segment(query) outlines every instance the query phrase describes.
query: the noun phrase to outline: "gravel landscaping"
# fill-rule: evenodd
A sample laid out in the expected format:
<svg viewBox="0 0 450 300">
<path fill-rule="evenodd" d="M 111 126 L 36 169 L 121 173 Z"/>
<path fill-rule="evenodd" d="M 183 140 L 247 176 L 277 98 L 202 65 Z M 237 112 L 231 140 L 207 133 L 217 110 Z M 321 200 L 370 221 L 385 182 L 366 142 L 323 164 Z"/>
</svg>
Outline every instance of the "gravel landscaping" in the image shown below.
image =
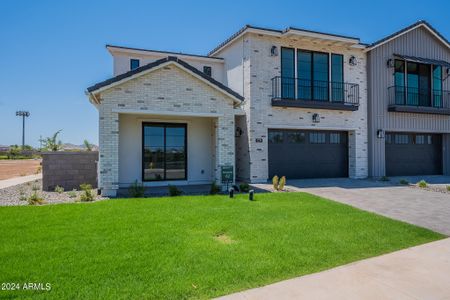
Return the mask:
<svg viewBox="0 0 450 300">
<path fill-rule="evenodd" d="M 36 190 L 39 196 L 48 204 L 67 203 L 71 203 L 79 201 L 80 195 L 84 192 L 80 191 L 65 191 L 60 193 L 56 192 L 48 192 L 42 191 L 42 179 L 18 185 L 2 189 L 0 189 L 0 206 L 28 205 L 28 199 L 34 192 Z M 97 190 L 93 190 L 92 192 L 95 196 L 96 200 L 100 200 L 105 199 L 100 196 L 97 196 Z"/>
</svg>

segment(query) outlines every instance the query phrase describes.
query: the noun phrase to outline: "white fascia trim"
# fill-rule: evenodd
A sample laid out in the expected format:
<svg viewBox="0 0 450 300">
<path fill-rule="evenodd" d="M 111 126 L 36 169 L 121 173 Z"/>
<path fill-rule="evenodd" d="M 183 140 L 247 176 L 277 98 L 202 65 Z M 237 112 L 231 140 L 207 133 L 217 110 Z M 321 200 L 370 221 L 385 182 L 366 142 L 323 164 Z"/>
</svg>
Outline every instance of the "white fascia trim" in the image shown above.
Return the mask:
<svg viewBox="0 0 450 300">
<path fill-rule="evenodd" d="M 191 75 L 196 78 L 225 95 L 233 99 L 236 103 L 240 104 L 242 101 L 231 94 L 220 88 L 191 71 L 180 64 L 173 61 L 168 61 L 155 67 L 145 71 L 140 72 L 129 77 L 127 77 L 119 81 L 110 84 L 99 89 L 94 91 L 96 93 L 100 93 L 104 91 L 112 88 L 116 86 L 144 75 L 162 68 L 171 64 L 175 65 L 181 69 L 185 71 Z"/>
<path fill-rule="evenodd" d="M 360 130 L 356 127 L 335 126 L 320 126 L 290 125 L 265 125 L 266 128 L 271 129 L 294 129 L 309 130 L 313 130 L 324 131 L 328 130 L 332 131 L 336 130 L 343 131 L 355 131 Z"/>
<path fill-rule="evenodd" d="M 335 36 L 336 35 L 330 35 L 322 33 L 318 33 L 306 31 L 304 31 L 296 29 L 290 29 L 283 35 L 287 35 L 291 34 L 301 36 L 308 37 L 325 40 L 336 41 L 337 41 L 350 44 L 358 44 L 360 43 L 359 39 L 348 38 Z"/>
<path fill-rule="evenodd" d="M 153 50 L 135 49 L 130 49 L 119 47 L 107 46 L 108 51 L 114 56 L 116 54 L 138 55 L 145 56 L 150 56 L 162 58 L 169 56 L 175 56 L 184 59 L 195 60 L 203 62 L 214 63 L 219 63 L 223 64 L 225 62 L 223 58 L 215 57 L 217 58 L 201 57 L 201 56 L 185 54 L 173 52 L 166 52 Z"/>
<path fill-rule="evenodd" d="M 448 48 L 450 49 L 450 45 L 444 40 L 433 30 L 428 26 L 427 25 L 422 23 L 423 24 L 419 24 L 405 31 L 386 40 L 379 44 L 375 45 L 372 47 L 366 47 L 366 52 L 370 51 L 391 41 L 397 38 L 414 30 L 422 26 L 425 28 L 434 36 L 440 41 Z"/>
<path fill-rule="evenodd" d="M 173 116 L 194 117 L 222 117 L 223 115 L 224 114 L 216 113 L 212 113 L 190 112 L 186 112 L 166 111 L 150 110 L 128 109 L 113 109 L 112 112 L 122 114 L 137 114 L 141 115 L 168 116 Z"/>
</svg>

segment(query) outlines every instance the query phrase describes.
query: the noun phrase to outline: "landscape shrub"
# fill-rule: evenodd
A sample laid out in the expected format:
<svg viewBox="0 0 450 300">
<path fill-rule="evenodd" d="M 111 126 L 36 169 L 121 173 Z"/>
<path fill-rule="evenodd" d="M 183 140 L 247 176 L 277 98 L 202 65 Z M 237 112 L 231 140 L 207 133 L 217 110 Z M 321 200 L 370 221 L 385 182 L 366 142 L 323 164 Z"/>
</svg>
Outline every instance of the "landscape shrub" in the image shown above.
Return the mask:
<svg viewBox="0 0 450 300">
<path fill-rule="evenodd" d="M 408 185 L 409 183 L 406 179 L 402 179 L 398 182 L 403 185 Z"/>
<path fill-rule="evenodd" d="M 80 189 L 84 192 L 80 195 L 80 199 L 78 199 L 82 202 L 89 202 L 94 201 L 94 196 L 92 192 L 92 186 L 89 184 L 84 183 L 86 184 L 80 184 Z"/>
<path fill-rule="evenodd" d="M 428 185 L 426 181 L 424 180 L 422 180 L 418 182 L 418 186 L 421 188 L 426 188 Z"/>
<path fill-rule="evenodd" d="M 62 194 L 64 192 L 64 188 L 58 185 L 57 185 L 54 190 L 56 192 L 60 194 Z"/>
<path fill-rule="evenodd" d="M 136 179 L 133 184 L 129 186 L 129 196 L 135 198 L 140 198 L 144 197 L 145 189 L 143 184 L 138 182 Z"/>
<path fill-rule="evenodd" d="M 380 179 L 380 181 L 389 181 L 390 179 L 386 176 L 382 176 Z"/>
<path fill-rule="evenodd" d="M 239 186 L 239 190 L 244 193 L 247 193 L 249 191 L 249 187 L 250 188 L 248 183 L 241 183 Z"/>
<path fill-rule="evenodd" d="M 446 185 L 446 190 L 449 191 L 450 191 L 450 185 L 448 185 L 447 187 Z"/>
<path fill-rule="evenodd" d="M 275 175 L 272 180 L 273 188 L 274 190 L 278 190 L 279 182 L 279 177 L 276 175 Z"/>
<path fill-rule="evenodd" d="M 280 191 L 284 190 L 284 189 L 286 182 L 286 177 L 284 176 L 283 175 L 279 181 L 278 190 Z"/>
<path fill-rule="evenodd" d="M 76 191 L 74 188 L 73 190 L 68 192 L 67 195 L 68 193 L 69 198 L 75 198 L 77 196 Z"/>
<path fill-rule="evenodd" d="M 182 193 L 182 191 L 175 186 L 174 185 L 170 185 L 168 186 L 169 196 L 173 197 L 176 196 L 180 196 Z"/>
<path fill-rule="evenodd" d="M 31 205 L 37 205 L 44 204 L 46 203 L 42 197 L 36 192 L 38 191 L 34 191 L 28 199 L 28 204 Z"/>
</svg>

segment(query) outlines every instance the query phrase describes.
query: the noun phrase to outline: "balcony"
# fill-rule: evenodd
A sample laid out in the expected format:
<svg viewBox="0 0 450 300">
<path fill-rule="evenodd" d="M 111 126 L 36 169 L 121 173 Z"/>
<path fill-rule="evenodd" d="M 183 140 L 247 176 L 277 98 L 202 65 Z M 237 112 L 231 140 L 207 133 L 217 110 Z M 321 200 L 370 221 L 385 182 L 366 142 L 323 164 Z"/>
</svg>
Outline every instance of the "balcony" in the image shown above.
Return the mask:
<svg viewBox="0 0 450 300">
<path fill-rule="evenodd" d="M 359 85 L 351 83 L 306 80 L 302 79 L 276 76 L 272 80 L 272 106 L 283 107 L 294 107 L 320 109 L 354 111 L 358 110 L 359 104 Z"/>
<path fill-rule="evenodd" d="M 397 86 L 388 87 L 389 102 L 388 111 L 395 112 L 416 113 L 437 114 L 450 115 L 450 91 L 437 90 L 421 89 L 409 87 Z"/>
</svg>

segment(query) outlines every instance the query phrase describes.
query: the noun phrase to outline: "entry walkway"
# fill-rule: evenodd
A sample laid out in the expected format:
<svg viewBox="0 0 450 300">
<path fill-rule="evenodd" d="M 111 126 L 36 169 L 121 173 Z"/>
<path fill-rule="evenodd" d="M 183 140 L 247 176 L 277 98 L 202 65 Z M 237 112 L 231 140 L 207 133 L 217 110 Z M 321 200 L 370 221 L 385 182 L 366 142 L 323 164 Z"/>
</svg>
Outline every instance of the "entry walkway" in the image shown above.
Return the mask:
<svg viewBox="0 0 450 300">
<path fill-rule="evenodd" d="M 317 300 L 334 299 L 393 299 L 397 300 L 422 299 L 450 299 L 450 286 L 449 282 L 450 266 L 450 238 L 443 240 L 360 261 L 318 273 L 300 277 L 222 297 L 221 300 L 278 299 L 313 299 Z"/>
</svg>

